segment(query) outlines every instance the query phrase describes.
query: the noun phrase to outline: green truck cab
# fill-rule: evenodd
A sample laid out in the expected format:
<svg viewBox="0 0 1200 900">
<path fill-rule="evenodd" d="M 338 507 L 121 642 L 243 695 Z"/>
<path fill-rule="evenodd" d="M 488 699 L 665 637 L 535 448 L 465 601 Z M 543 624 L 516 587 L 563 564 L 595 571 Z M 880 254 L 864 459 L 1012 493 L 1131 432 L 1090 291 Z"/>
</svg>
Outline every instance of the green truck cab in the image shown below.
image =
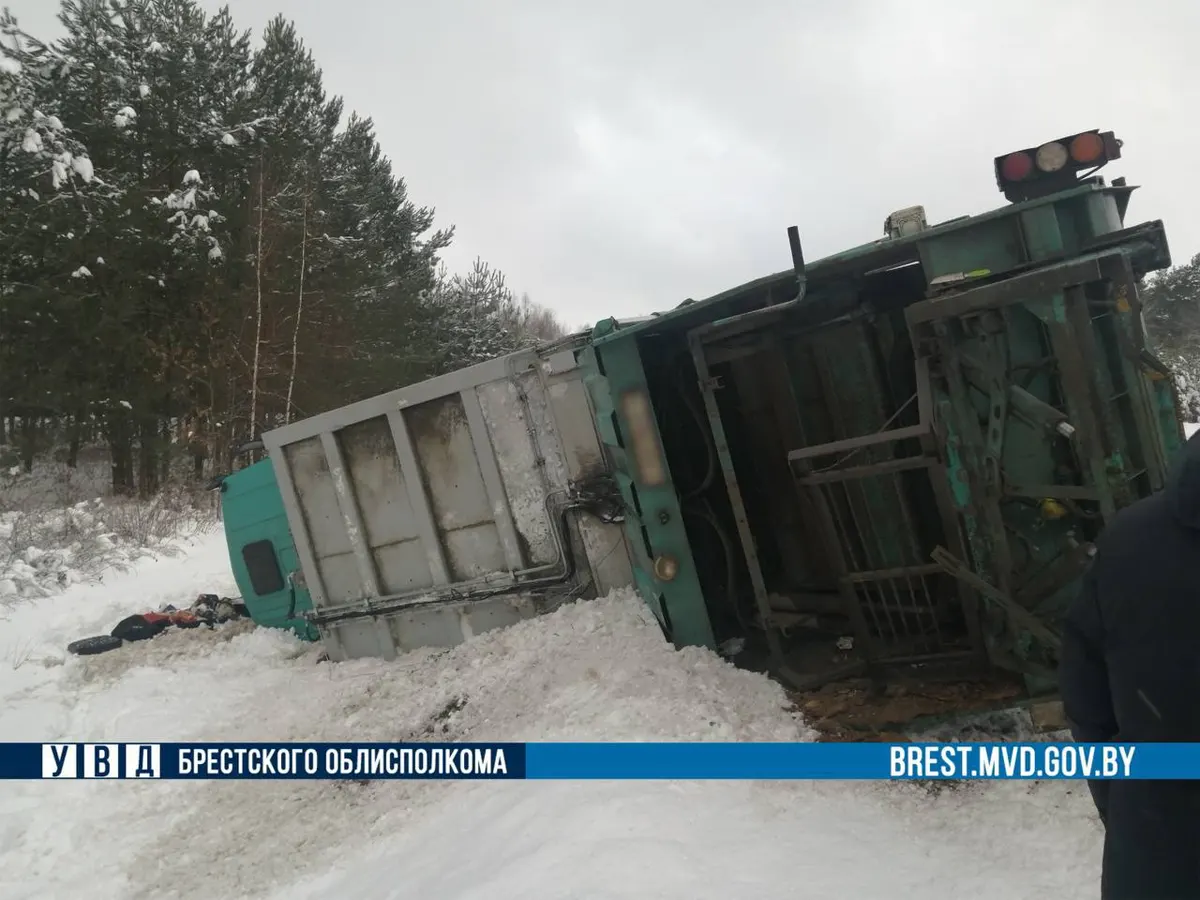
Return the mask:
<svg viewBox="0 0 1200 900">
<path fill-rule="evenodd" d="M 298 576 L 299 565 L 280 491 L 269 460 L 262 460 L 225 476 L 219 483 L 224 530 L 234 577 L 244 604 L 254 622 L 262 626 L 289 629 L 305 640 L 317 640 L 317 630 L 305 617 L 312 609 L 311 597 Z"/>
</svg>

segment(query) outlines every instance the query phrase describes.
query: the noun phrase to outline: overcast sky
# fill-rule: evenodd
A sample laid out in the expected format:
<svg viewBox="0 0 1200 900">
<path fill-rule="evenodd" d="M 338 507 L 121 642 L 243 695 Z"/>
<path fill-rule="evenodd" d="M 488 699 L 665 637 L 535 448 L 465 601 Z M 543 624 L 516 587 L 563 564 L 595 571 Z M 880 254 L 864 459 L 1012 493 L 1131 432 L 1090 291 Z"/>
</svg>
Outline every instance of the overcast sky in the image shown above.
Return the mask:
<svg viewBox="0 0 1200 900">
<path fill-rule="evenodd" d="M 932 222 L 1001 205 L 990 163 L 999 154 L 1087 128 L 1113 129 L 1125 142 L 1124 159 L 1104 171 L 1145 187 L 1133 196 L 1128 222 L 1163 218 L 1177 263 L 1200 251 L 1197 184 L 1181 150 L 1200 147 L 1200 4 L 1187 0 L 1005 0 L 593 0 L 231 0 L 235 21 L 257 33 L 277 11 L 292 17 L 324 71 L 327 89 L 376 122 L 381 142 L 417 203 L 436 207 L 438 221 L 458 228 L 446 263 L 462 269 L 478 254 L 507 273 L 511 285 L 557 311 L 571 325 L 668 308 L 688 297 L 700 298 L 790 265 L 785 228 L 798 224 L 809 260 L 881 237 L 884 216 L 901 207 L 923 203 Z M 58 33 L 55 0 L 6 0 L 26 30 L 45 38 Z"/>
</svg>

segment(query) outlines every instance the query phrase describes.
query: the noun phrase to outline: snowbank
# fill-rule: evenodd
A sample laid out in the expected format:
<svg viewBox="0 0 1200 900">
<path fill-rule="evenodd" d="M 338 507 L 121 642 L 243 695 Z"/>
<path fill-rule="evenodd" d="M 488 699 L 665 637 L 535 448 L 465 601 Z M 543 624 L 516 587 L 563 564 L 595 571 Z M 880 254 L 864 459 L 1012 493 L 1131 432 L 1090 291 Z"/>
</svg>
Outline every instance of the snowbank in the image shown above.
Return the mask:
<svg viewBox="0 0 1200 900">
<path fill-rule="evenodd" d="M 0 784 L 0 897 L 199 898 L 347 898 L 657 898 L 938 897 L 1093 896 L 1098 869 L 1099 833 L 1084 790 L 1054 783 L 980 785 L 929 793 L 917 786 L 864 784 L 634 783 L 59 783 Z M 131 608 L 186 601 L 201 591 L 232 591 L 220 534 L 193 543 L 189 558 L 140 563 L 137 575 L 102 586 L 74 586 L 59 596 L 14 609 L 0 636 L 20 649 L 0 670 L 0 733 L 10 740 L 555 740 L 559 739 L 804 740 L 810 734 L 777 685 L 698 650 L 673 651 L 635 597 L 624 595 L 575 605 L 447 651 L 420 651 L 391 663 L 363 660 L 334 665 L 319 662 L 319 649 L 277 632 L 234 627 L 172 633 L 92 659 L 65 658 L 61 648 L 71 638 L 102 631 Z"/>
<path fill-rule="evenodd" d="M 139 558 L 174 554 L 176 540 L 212 529 L 216 524 L 215 514 L 194 510 L 187 494 L 161 495 L 149 503 L 107 497 L 107 465 L 82 465 L 77 469 L 42 462 L 32 475 L 15 468 L 0 473 L 0 606 L 50 596 L 73 584 L 103 579 L 106 575 L 123 570 Z"/>
</svg>

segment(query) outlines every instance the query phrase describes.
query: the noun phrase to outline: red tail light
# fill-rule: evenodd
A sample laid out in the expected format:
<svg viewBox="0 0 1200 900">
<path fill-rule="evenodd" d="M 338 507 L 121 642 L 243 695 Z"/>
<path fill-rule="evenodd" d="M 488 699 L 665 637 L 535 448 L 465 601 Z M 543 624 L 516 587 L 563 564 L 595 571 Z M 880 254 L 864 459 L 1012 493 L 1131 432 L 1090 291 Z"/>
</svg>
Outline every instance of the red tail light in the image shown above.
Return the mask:
<svg viewBox="0 0 1200 900">
<path fill-rule="evenodd" d="M 998 186 L 1010 201 L 1018 202 L 1068 189 L 1078 182 L 1079 172 L 1092 171 L 1121 156 L 1121 142 L 1110 132 L 1090 130 L 1065 137 L 1030 148 L 1006 154 L 995 159 L 994 164 Z"/>
<path fill-rule="evenodd" d="M 1032 156 L 1025 152 L 1017 152 L 1004 157 L 1001 166 L 1001 175 L 1007 181 L 1022 181 L 1032 173 L 1034 165 Z"/>
</svg>

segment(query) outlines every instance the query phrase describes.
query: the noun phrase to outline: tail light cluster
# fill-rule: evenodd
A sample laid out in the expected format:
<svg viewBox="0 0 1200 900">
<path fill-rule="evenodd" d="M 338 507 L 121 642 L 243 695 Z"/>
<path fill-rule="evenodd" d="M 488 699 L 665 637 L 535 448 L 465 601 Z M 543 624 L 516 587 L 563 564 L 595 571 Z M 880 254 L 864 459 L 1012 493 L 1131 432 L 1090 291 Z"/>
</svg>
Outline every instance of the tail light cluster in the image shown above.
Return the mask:
<svg viewBox="0 0 1200 900">
<path fill-rule="evenodd" d="M 1121 142 L 1110 132 L 1091 130 L 1052 141 L 1037 147 L 1018 151 L 996 158 L 995 166 L 998 185 L 1008 198 L 1015 201 L 1060 189 L 1075 181 L 1077 173 L 1082 170 L 1098 168 L 1112 160 L 1120 158 Z"/>
</svg>

